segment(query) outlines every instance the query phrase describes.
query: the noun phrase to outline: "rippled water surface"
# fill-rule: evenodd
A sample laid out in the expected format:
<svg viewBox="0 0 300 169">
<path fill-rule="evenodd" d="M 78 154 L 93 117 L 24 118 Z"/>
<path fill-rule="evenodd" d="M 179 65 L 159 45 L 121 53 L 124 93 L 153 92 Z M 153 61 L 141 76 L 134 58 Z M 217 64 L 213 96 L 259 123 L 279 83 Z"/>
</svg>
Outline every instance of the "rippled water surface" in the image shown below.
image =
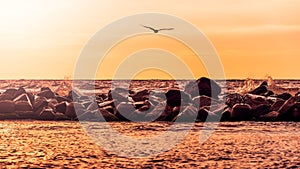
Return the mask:
<svg viewBox="0 0 300 169">
<path fill-rule="evenodd" d="M 144 158 L 135 158 L 121 157 L 100 147 L 88 136 L 80 123 L 76 122 L 22 121 L 0 121 L 0 135 L 1 139 L 0 148 L 0 163 L 1 167 L 38 167 L 42 168 L 59 167 L 65 167 L 72 168 L 76 167 L 99 168 L 109 167 L 128 168 L 150 168 L 154 167 L 161 168 L 195 168 L 208 167 L 215 168 L 226 167 L 230 168 L 251 167 L 257 168 L 264 167 L 280 168 L 295 167 L 300 167 L 300 140 L 299 123 L 291 122 L 266 123 L 264 122 L 233 122 L 219 123 L 215 131 L 208 140 L 201 144 L 198 139 L 203 129 L 203 123 L 196 123 L 184 140 L 171 150 L 157 155 Z M 140 138 L 156 136 L 169 129 L 172 124 L 168 123 L 108 123 L 114 130 L 133 138 Z M 104 125 L 104 123 L 88 123 L 84 125 L 97 129 Z M 185 129 L 186 124 L 182 123 L 178 129 Z M 126 143 L 118 147 L 126 148 Z M 111 133 L 101 133 L 108 135 Z M 165 145 L 162 141 L 161 146 Z M 164 140 L 167 142 L 173 140 Z"/>
</svg>

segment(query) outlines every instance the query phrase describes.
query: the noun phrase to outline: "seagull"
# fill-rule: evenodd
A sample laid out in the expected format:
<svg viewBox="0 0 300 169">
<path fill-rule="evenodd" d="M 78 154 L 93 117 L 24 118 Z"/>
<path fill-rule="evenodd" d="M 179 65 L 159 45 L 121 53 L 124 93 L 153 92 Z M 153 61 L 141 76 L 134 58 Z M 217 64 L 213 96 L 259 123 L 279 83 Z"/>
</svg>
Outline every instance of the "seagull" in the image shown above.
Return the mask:
<svg viewBox="0 0 300 169">
<path fill-rule="evenodd" d="M 154 33 L 158 33 L 159 31 L 166 30 L 174 30 L 174 28 L 167 28 L 155 29 L 151 27 L 142 25 L 140 25 L 146 28 L 151 29 Z"/>
</svg>

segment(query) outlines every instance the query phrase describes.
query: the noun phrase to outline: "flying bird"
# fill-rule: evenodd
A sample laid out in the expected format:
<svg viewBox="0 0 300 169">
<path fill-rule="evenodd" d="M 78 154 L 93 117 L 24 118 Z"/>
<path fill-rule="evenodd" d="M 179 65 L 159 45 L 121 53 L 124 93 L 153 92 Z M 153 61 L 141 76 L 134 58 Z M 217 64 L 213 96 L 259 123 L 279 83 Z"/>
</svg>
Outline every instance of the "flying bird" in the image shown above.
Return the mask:
<svg viewBox="0 0 300 169">
<path fill-rule="evenodd" d="M 151 30 L 155 33 L 158 33 L 159 31 L 166 30 L 174 30 L 174 28 L 166 28 L 156 29 L 148 26 L 142 25 L 140 25 Z"/>
</svg>

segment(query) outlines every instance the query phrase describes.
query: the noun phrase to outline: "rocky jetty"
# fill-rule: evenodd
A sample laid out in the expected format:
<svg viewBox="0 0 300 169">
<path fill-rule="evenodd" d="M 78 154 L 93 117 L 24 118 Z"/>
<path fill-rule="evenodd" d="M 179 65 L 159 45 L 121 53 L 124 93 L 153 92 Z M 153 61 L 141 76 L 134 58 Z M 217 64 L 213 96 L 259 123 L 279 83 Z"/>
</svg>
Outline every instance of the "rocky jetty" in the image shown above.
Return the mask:
<svg viewBox="0 0 300 169">
<path fill-rule="evenodd" d="M 0 120 L 15 119 L 54 120 L 71 120 L 94 121 L 158 121 L 181 122 L 228 121 L 300 121 L 300 96 L 297 94 L 294 96 L 288 93 L 275 94 L 268 86 L 268 82 L 263 82 L 256 88 L 244 94 L 234 93 L 222 93 L 221 87 L 214 80 L 204 77 L 195 81 L 188 83 L 182 91 L 177 88 L 169 88 L 166 92 L 144 89 L 136 91 L 119 88 L 113 89 L 106 93 L 97 94 L 96 97 L 85 96 L 71 90 L 67 95 L 60 95 L 52 90 L 48 87 L 41 87 L 39 92 L 33 94 L 22 87 L 7 89 L 0 94 Z"/>
</svg>

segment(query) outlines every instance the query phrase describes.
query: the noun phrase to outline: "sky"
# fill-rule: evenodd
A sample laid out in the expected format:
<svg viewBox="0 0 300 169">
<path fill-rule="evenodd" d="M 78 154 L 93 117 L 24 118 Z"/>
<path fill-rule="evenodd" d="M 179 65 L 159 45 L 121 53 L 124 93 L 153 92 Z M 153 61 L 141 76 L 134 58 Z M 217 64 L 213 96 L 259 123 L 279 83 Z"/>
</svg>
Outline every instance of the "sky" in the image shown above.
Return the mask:
<svg viewBox="0 0 300 169">
<path fill-rule="evenodd" d="M 217 52 L 223 66 L 226 79 L 263 78 L 270 76 L 279 79 L 300 79 L 299 69 L 300 53 L 300 0 L 254 0 L 250 1 L 240 0 L 174 0 L 170 1 L 160 0 L 133 0 L 129 1 L 119 0 L 102 1 L 96 0 L 75 0 L 71 1 L 51 0 L 0 0 L 0 79 L 60 79 L 66 77 L 73 77 L 75 66 L 82 50 L 92 36 L 107 25 L 118 19 L 131 15 L 148 12 L 153 12 L 169 14 L 185 20 L 198 28 L 211 41 Z M 142 48 L 156 47 L 171 50 L 178 49 L 172 53 L 180 55 L 180 59 L 186 60 L 195 78 L 208 75 L 204 64 L 190 60 L 191 55 L 186 53 L 179 53 L 184 50 L 184 45 L 176 43 L 162 36 L 153 34 L 140 37 L 133 37 L 113 47 L 106 57 L 107 61 L 101 63 L 96 74 L 96 78 L 112 78 L 117 67 L 115 60 L 119 61 L 123 58 Z M 153 69 L 137 71 L 134 78 L 168 78 L 173 76 L 162 70 Z M 143 45 L 143 38 L 148 38 L 147 45 Z M 177 67 L 169 63 L 171 67 Z"/>
</svg>

